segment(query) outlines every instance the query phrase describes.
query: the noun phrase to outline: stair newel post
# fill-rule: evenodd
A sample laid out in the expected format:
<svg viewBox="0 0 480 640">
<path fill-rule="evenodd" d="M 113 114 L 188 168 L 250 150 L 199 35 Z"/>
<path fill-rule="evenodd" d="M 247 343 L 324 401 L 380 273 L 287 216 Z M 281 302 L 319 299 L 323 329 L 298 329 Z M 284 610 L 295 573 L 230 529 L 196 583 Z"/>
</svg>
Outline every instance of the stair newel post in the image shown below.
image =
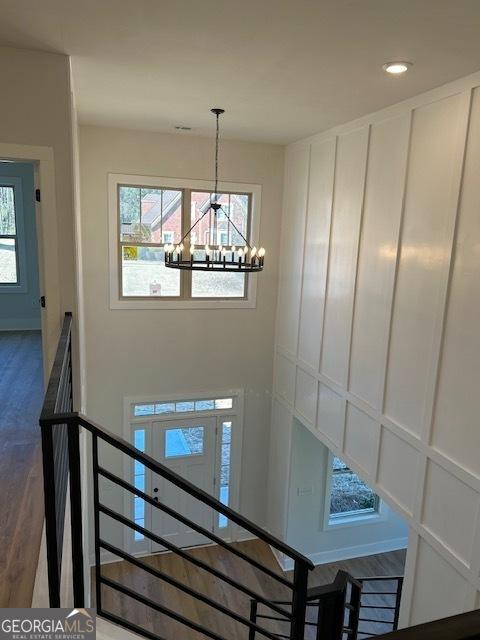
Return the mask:
<svg viewBox="0 0 480 640">
<path fill-rule="evenodd" d="M 343 631 L 344 623 L 346 588 L 339 591 L 335 591 L 325 596 L 321 599 L 318 614 L 317 635 L 316 640 L 341 640 L 343 636 Z"/>
<path fill-rule="evenodd" d="M 54 455 L 52 425 L 43 423 L 40 420 L 42 448 L 44 492 L 45 526 L 49 595 L 49 604 L 51 608 L 60 608 L 60 572 L 59 553 L 57 533 L 57 509 L 55 487 Z"/>
<path fill-rule="evenodd" d="M 82 503 L 81 478 L 80 439 L 80 426 L 76 418 L 69 421 L 67 426 L 68 430 L 68 444 L 69 466 L 70 478 L 69 482 L 70 496 L 70 512 L 72 555 L 73 585 L 74 606 L 82 609 L 85 605 L 84 572 L 83 538 Z"/>
<path fill-rule="evenodd" d="M 307 600 L 308 576 L 309 566 L 300 560 L 296 559 L 295 562 L 293 582 L 292 618 L 290 640 L 304 640 Z"/>
</svg>

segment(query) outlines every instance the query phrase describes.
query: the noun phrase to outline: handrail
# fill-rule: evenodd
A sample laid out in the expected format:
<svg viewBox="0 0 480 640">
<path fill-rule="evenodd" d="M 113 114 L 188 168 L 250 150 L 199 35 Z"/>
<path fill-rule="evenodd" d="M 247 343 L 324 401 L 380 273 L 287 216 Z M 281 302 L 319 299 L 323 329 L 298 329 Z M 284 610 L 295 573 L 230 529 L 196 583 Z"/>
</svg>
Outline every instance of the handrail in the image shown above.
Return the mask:
<svg viewBox="0 0 480 640">
<path fill-rule="evenodd" d="M 142 491 L 100 466 L 98 472 L 102 476 L 145 501 L 153 507 L 162 511 L 171 517 L 176 519 L 183 524 L 191 528 L 220 546 L 228 550 L 235 555 L 268 575 L 289 588 L 294 588 L 293 582 L 276 573 L 268 567 L 262 564 L 231 545 L 223 539 L 201 526 L 178 513 L 169 507 L 155 500 Z"/>
<path fill-rule="evenodd" d="M 129 442 L 105 428 L 100 426 L 80 413 L 70 419 L 76 419 L 78 423 L 93 434 L 135 460 L 141 463 L 155 473 L 209 506 L 265 542 L 293 559 L 301 562 L 310 569 L 314 568 L 312 561 L 279 539 L 259 527 L 249 519 L 233 510 L 208 493 L 182 477 L 147 454 L 138 450 Z"/>
<path fill-rule="evenodd" d="M 92 462 L 96 603 L 98 614 L 118 622 L 124 627 L 148 637 L 160 640 L 158 636 L 104 610 L 102 603 L 102 585 L 128 596 L 215 640 L 224 640 L 221 635 L 186 617 L 107 577 L 101 570 L 101 549 L 108 551 L 247 627 L 250 633 L 262 635 L 272 640 L 278 636 L 241 614 L 233 611 L 204 594 L 156 569 L 111 544 L 101 537 L 100 515 L 104 515 L 151 540 L 270 609 L 290 624 L 289 640 L 302 640 L 306 623 L 305 617 L 308 571 L 315 567 L 309 559 L 234 510 L 142 451 L 126 440 L 72 409 L 72 315 L 66 313 L 40 419 L 42 438 L 47 549 L 47 560 L 49 576 L 50 607 L 60 607 L 60 577 L 62 573 L 62 547 L 67 485 L 70 490 L 74 607 L 85 607 L 84 570 L 83 555 L 82 482 L 80 460 L 80 434 L 82 430 L 91 434 L 91 458 Z M 102 503 L 99 488 L 99 480 L 101 476 L 200 534 L 223 547 L 293 591 L 286 607 L 281 606 L 251 589 L 247 585 L 197 558 L 192 554 Z M 137 487 L 99 465 L 98 440 L 107 444 L 173 485 L 177 488 L 228 519 L 257 538 L 294 560 L 293 580 L 288 579 L 201 526 L 162 502 L 158 502 Z"/>
<path fill-rule="evenodd" d="M 58 411 L 59 392 L 62 375 L 64 372 L 69 352 L 69 347 L 72 324 L 72 312 L 66 312 L 64 318 L 60 336 L 55 357 L 50 374 L 49 380 L 40 416 L 40 424 L 41 426 L 45 419 L 53 417 Z"/>
<path fill-rule="evenodd" d="M 454 616 L 410 627 L 400 630 L 377 636 L 377 640 L 476 640 L 480 637 L 480 609 L 479 609 Z"/>
<path fill-rule="evenodd" d="M 311 571 L 315 566 L 311 560 L 287 544 L 258 526 L 250 520 L 230 508 L 208 493 L 182 477 L 147 454 L 138 450 L 129 442 L 105 428 L 97 424 L 82 414 L 77 412 L 45 416 L 41 423 L 45 425 L 51 425 L 59 423 L 74 423 L 79 424 L 89 431 L 117 449 L 141 463 L 149 469 L 181 489 L 189 493 L 228 518 L 260 539 L 295 560 L 302 561 Z"/>
<path fill-rule="evenodd" d="M 325 585 L 309 588 L 307 592 L 307 602 L 318 599 L 324 596 L 342 592 L 346 587 L 348 583 L 353 584 L 361 589 L 361 585 L 359 579 L 352 577 L 349 573 L 342 570 L 339 570 L 333 582 Z"/>
</svg>

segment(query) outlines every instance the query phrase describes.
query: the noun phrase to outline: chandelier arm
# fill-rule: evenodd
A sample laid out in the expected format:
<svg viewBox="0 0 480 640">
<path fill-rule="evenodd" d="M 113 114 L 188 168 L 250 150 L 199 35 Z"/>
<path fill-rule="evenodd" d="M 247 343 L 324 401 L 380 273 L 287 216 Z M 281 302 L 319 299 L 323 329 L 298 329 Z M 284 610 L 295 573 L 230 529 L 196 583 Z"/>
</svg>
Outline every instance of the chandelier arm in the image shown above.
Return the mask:
<svg viewBox="0 0 480 640">
<path fill-rule="evenodd" d="M 241 237 L 250 250 L 251 249 L 252 249 L 251 245 L 242 233 L 231 219 L 227 212 L 222 208 L 224 207 L 220 207 L 219 211 L 222 211 L 230 223 Z"/>
<path fill-rule="evenodd" d="M 194 223 L 183 236 L 179 242 L 176 244 L 178 245 L 182 243 L 200 221 L 210 212 L 211 208 L 209 207 L 202 215 L 199 219 L 194 222 Z"/>
</svg>

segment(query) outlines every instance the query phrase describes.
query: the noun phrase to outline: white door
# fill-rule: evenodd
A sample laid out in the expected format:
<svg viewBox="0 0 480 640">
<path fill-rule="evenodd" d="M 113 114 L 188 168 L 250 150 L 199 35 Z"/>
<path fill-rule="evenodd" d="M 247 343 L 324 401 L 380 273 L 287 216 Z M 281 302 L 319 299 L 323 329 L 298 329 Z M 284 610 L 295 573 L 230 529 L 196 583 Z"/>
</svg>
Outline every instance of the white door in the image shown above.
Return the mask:
<svg viewBox="0 0 480 640">
<path fill-rule="evenodd" d="M 161 463 L 199 488 L 214 496 L 216 433 L 216 418 L 200 417 L 194 419 L 176 420 L 152 423 L 152 456 Z M 153 498 L 209 531 L 214 531 L 214 511 L 176 486 L 156 474 L 152 474 L 151 490 Z M 207 543 L 208 539 L 159 509 L 152 507 L 152 532 L 180 547 L 194 546 Z M 152 542 L 152 551 L 163 551 L 164 547 Z"/>
</svg>

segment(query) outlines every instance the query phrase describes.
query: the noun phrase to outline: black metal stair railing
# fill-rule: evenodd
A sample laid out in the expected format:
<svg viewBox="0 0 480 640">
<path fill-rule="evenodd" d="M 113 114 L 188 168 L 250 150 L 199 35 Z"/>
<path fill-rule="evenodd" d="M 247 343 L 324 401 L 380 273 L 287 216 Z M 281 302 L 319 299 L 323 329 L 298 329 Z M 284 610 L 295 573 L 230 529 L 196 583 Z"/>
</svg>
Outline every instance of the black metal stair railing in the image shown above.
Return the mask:
<svg viewBox="0 0 480 640">
<path fill-rule="evenodd" d="M 333 583 L 308 589 L 305 625 L 305 640 L 342 640 L 346 638 L 356 638 L 360 608 L 361 584 L 344 571 L 339 571 Z M 270 621 L 270 628 L 277 639 L 288 638 L 282 626 L 287 619 L 266 613 L 258 601 L 252 600 L 251 605 L 251 620 L 255 622 L 259 619 Z M 249 640 L 257 640 L 256 632 L 253 628 L 250 633 Z M 287 604 L 284 602 L 277 602 L 277 604 Z"/>
<path fill-rule="evenodd" d="M 397 576 L 354 578 L 345 571 L 339 571 L 333 583 L 308 589 L 305 627 L 305 640 L 361 640 L 397 630 L 402 591 L 403 577 Z M 252 621 L 256 622 L 260 619 L 269 621 L 271 630 L 277 639 L 288 638 L 281 626 L 287 621 L 284 617 L 274 616 L 264 611 L 260 602 L 252 599 L 250 616 Z M 253 627 L 248 640 L 256 640 L 256 633 Z M 285 605 L 285 602 L 277 601 L 277 604 Z"/>
<path fill-rule="evenodd" d="M 101 550 L 107 551 L 130 564 L 245 627 L 247 632 L 275 640 L 279 637 L 249 617 L 224 605 L 198 590 L 155 568 L 106 539 L 102 532 L 101 516 L 109 518 L 131 531 L 138 533 L 252 600 L 256 601 L 287 622 L 288 629 L 284 637 L 290 640 L 303 640 L 306 621 L 308 572 L 314 565 L 305 557 L 255 524 L 138 449 L 122 438 L 98 425 L 81 414 L 72 411 L 71 403 L 58 402 L 59 397 L 71 396 L 71 315 L 66 315 L 65 321 L 40 423 L 42 434 L 43 460 L 45 483 L 45 505 L 50 606 L 60 606 L 60 579 L 62 562 L 61 549 L 63 537 L 63 528 L 58 532 L 59 523 L 63 522 L 65 512 L 66 486 L 70 482 L 70 497 L 74 602 L 77 607 L 85 606 L 82 518 L 81 477 L 79 434 L 82 429 L 91 434 L 91 464 L 93 475 L 93 502 L 94 524 L 96 605 L 98 614 L 134 632 L 155 640 L 161 638 L 157 634 L 136 624 L 119 614 L 107 610 L 104 604 L 102 587 L 123 595 L 213 640 L 226 640 L 217 630 L 213 630 L 179 612 L 149 598 L 134 588 L 111 578 L 102 571 Z M 294 578 L 290 580 L 170 507 L 162 501 L 158 501 L 109 470 L 100 460 L 99 442 L 104 446 L 114 447 L 115 452 L 139 463 L 197 501 L 219 513 L 294 561 Z M 164 537 L 118 512 L 105 502 L 100 489 L 100 478 L 105 479 L 133 497 L 139 497 L 148 504 L 196 531 L 289 590 L 290 594 L 283 605 L 272 600 L 227 573 L 202 561 L 188 550 L 178 547 Z M 62 425 L 64 436 L 56 442 L 51 434 Z M 67 381 L 68 393 L 64 390 Z"/>
<path fill-rule="evenodd" d="M 394 631 L 398 628 L 400 608 L 403 585 L 403 576 L 377 576 L 357 578 L 362 586 L 360 605 L 359 625 L 358 636 L 360 640 Z M 370 625 L 374 630 L 367 630 Z"/>
</svg>

